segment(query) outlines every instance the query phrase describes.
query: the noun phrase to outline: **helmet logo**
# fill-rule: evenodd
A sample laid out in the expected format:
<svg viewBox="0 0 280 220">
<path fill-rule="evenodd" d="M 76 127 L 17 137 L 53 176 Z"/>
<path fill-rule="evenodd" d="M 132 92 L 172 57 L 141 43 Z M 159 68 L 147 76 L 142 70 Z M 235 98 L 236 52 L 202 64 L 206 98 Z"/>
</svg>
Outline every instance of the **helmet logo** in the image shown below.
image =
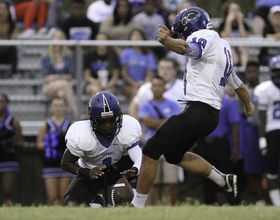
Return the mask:
<svg viewBox="0 0 280 220">
<path fill-rule="evenodd" d="M 113 110 L 112 112 L 108 103 L 108 101 L 103 93 L 102 96 L 103 100 L 104 112 L 101 112 L 101 117 L 106 117 L 115 115 L 113 113 Z"/>
<path fill-rule="evenodd" d="M 200 13 L 199 13 L 196 11 L 192 11 L 190 12 L 185 14 L 182 18 L 181 23 L 185 25 L 190 22 L 190 21 L 199 19 L 200 15 L 201 17 Z"/>
</svg>

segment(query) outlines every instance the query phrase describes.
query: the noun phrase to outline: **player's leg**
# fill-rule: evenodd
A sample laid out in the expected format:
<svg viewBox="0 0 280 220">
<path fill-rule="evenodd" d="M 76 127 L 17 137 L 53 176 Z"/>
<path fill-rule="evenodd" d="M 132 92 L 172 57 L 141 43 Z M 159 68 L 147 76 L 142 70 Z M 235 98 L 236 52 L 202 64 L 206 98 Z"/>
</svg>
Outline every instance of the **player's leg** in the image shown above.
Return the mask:
<svg viewBox="0 0 280 220">
<path fill-rule="evenodd" d="M 12 191 L 14 184 L 14 182 L 16 175 L 14 172 L 6 172 L 4 173 L 0 173 L 0 190 L 2 201 L 2 205 L 7 206 L 11 206 L 12 204 Z"/>
<path fill-rule="evenodd" d="M 268 186 L 268 190 L 269 196 L 273 205 L 276 206 L 280 206 L 280 188 L 278 182 L 279 175 L 278 174 L 279 161 L 280 149 L 280 130 L 278 130 L 274 131 L 268 132 L 266 136 L 267 140 L 267 167 L 268 175 L 267 173 Z"/>
<path fill-rule="evenodd" d="M 88 178 L 85 178 L 78 176 L 71 183 L 67 189 L 64 196 L 63 206 L 77 206 L 82 205 L 89 206 L 89 205 L 95 198 L 99 192 L 103 189 L 104 183 L 103 184 L 103 179 L 92 180 Z"/>
<path fill-rule="evenodd" d="M 137 183 L 137 188 L 133 199 L 131 203 L 136 207 L 139 208 L 144 208 L 146 200 L 147 200 L 148 194 L 155 180 L 157 171 L 158 164 L 158 160 L 155 160 L 143 154 L 142 157 L 142 162 L 140 171 Z"/>
<path fill-rule="evenodd" d="M 50 177 L 52 178 L 46 178 L 44 179 L 45 185 L 47 196 L 47 205 L 50 206 L 54 205 L 55 202 L 58 198 L 58 178 Z"/>
<path fill-rule="evenodd" d="M 59 184 L 58 198 L 59 196 L 58 200 L 59 198 L 59 204 L 62 205 L 63 203 L 63 198 L 66 191 L 71 182 L 71 178 L 69 177 L 60 177 L 59 179 L 58 186 Z"/>
<path fill-rule="evenodd" d="M 225 174 L 221 172 L 200 156 L 190 152 L 187 152 L 184 156 L 182 161 L 176 165 L 182 166 L 181 167 L 189 172 L 196 174 L 201 175 L 215 182 L 218 186 L 223 188 L 232 195 L 234 199 L 237 195 L 237 179 L 236 175 L 230 174 Z"/>
<path fill-rule="evenodd" d="M 158 165 L 156 177 L 153 185 L 150 190 L 146 203 L 146 206 L 157 205 L 161 204 L 162 188 L 163 169 L 162 164 L 163 164 L 163 160 L 165 160 L 163 156 L 161 156 L 159 160 L 159 164 Z"/>
</svg>

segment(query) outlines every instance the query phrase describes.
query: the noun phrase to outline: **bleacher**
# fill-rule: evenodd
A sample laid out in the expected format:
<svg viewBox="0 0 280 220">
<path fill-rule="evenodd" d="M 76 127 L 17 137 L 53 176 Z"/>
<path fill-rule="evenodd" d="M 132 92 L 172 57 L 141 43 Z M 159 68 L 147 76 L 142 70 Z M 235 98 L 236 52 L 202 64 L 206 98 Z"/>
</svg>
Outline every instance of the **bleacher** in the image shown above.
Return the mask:
<svg viewBox="0 0 280 220">
<path fill-rule="evenodd" d="M 20 79 L 0 79 L 0 93 L 8 93 L 10 100 L 10 112 L 19 120 L 22 127 L 23 134 L 26 136 L 36 136 L 40 125 L 49 115 L 49 101 L 42 93 L 43 79 L 40 73 L 40 69 L 41 59 L 46 52 L 49 41 L 44 40 L 25 41 L 0 41 L 0 46 L 2 45 L 13 44 L 18 46 L 19 50 L 19 59 L 18 68 L 19 74 L 23 77 Z M 112 41 L 108 42 L 100 41 L 81 41 L 77 42 L 69 41 L 59 41 L 59 43 L 68 44 L 72 46 L 76 44 L 76 49 L 75 53 L 76 59 L 76 79 L 72 81 L 78 93 L 84 85 L 82 65 L 82 47 L 95 46 L 99 44 L 104 44 L 112 46 L 126 46 L 134 44 L 142 46 L 161 46 L 158 42 L 154 41 L 137 42 L 125 41 Z M 228 39 L 231 45 L 249 46 L 250 59 L 256 60 L 261 47 L 274 45 L 279 46 L 280 42 L 272 41 L 267 41 L 264 39 L 252 38 L 250 39 Z M 84 115 L 88 101 L 88 97 L 81 92 L 77 94 L 80 111 L 81 110 Z M 118 97 L 120 100 L 124 113 L 128 113 L 128 99 L 119 93 Z M 268 67 L 263 66 L 261 69 L 261 80 L 269 79 L 268 71 Z M 237 72 L 244 72 L 244 70 L 240 67 L 235 67 Z M 70 117 L 72 112 L 67 108 L 67 113 Z"/>
</svg>

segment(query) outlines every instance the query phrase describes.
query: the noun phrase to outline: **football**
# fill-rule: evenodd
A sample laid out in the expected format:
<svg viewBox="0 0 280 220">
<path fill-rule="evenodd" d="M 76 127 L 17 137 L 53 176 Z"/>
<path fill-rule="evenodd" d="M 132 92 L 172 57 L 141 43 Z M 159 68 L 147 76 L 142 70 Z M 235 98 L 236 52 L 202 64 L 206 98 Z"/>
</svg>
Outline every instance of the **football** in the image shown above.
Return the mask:
<svg viewBox="0 0 280 220">
<path fill-rule="evenodd" d="M 133 190 L 126 178 L 121 177 L 114 186 L 112 190 L 112 194 L 111 194 L 113 206 L 119 206 L 129 204 L 132 200 L 134 195 Z"/>
</svg>

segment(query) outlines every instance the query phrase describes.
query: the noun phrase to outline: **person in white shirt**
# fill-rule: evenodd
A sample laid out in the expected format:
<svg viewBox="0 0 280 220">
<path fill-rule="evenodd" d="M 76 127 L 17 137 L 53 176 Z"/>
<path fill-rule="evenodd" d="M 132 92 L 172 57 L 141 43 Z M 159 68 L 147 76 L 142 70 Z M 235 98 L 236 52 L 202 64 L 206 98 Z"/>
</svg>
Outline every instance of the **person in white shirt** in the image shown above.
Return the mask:
<svg viewBox="0 0 280 220">
<path fill-rule="evenodd" d="M 267 164 L 267 169 L 268 191 L 271 201 L 274 206 L 280 206 L 280 195 L 279 174 L 278 170 L 279 166 L 280 150 L 280 54 L 270 59 L 269 63 L 269 67 L 271 72 L 271 80 L 264 81 L 257 86 L 254 91 L 254 94 L 257 98 L 259 114 L 259 147 L 263 156 L 266 158 Z"/>
<path fill-rule="evenodd" d="M 221 102 L 225 92 L 225 86 L 227 83 L 234 89 L 244 106 L 244 111 L 247 116 L 253 115 L 255 107 L 250 101 L 250 97 L 246 87 L 233 70 L 232 58 L 229 44 L 225 40 L 221 39 L 216 31 L 210 30 L 212 27 L 211 19 L 207 12 L 198 7 L 190 7 L 178 13 L 171 29 L 173 38 L 169 37 L 170 31 L 165 25 L 159 25 L 158 37 L 158 41 L 175 52 L 188 56 L 188 60 L 184 76 L 184 90 L 186 106 L 185 110 L 180 114 L 172 116 L 168 119 L 158 128 L 156 132 L 146 143 L 143 148 L 142 161 L 135 194 L 131 204 L 135 207 L 140 208 L 144 208 L 149 191 L 155 179 L 160 156 L 164 155 L 167 162 L 177 165 L 190 172 L 204 176 L 210 179 L 230 193 L 234 199 L 237 195 L 237 176 L 233 174 L 224 174 L 217 169 L 201 157 L 188 151 L 200 137 L 208 136 L 217 126 L 219 119 L 219 113 L 221 106 Z"/>
<path fill-rule="evenodd" d="M 115 5 L 115 1 L 109 0 L 98 0 L 93 2 L 88 6 L 87 11 L 87 18 L 94 22 L 94 23 L 99 24 L 104 20 L 109 17 L 113 15 L 113 13 Z"/>
<path fill-rule="evenodd" d="M 63 170 L 78 175 L 72 182 L 65 193 L 63 205 L 66 206 L 72 205 L 76 206 L 83 205 L 89 206 L 93 203 L 98 203 L 103 206 L 107 204 L 102 197 L 98 195 L 103 188 L 106 193 L 106 186 L 115 184 L 122 176 L 130 180 L 134 179 L 139 173 L 141 164 L 142 152 L 139 146 L 139 141 L 141 134 L 141 128 L 139 122 L 129 115 L 123 115 L 118 100 L 113 94 L 106 91 L 102 91 L 95 94 L 90 100 L 88 108 L 89 120 L 78 121 L 71 125 L 65 137 L 67 149 L 65 151 L 61 161 L 61 166 Z M 105 194 L 104 198 L 107 198 Z"/>
<path fill-rule="evenodd" d="M 163 58 L 159 60 L 158 65 L 158 75 L 164 79 L 166 89 L 163 95 L 165 99 L 166 98 L 174 101 L 177 102 L 181 111 L 183 110 L 185 106 L 179 103 L 178 104 L 178 99 L 183 101 L 184 97 L 184 94 L 182 93 L 183 89 L 183 81 L 180 79 L 176 78 L 177 72 L 177 63 L 173 59 L 167 58 Z M 153 98 L 153 93 L 151 89 L 152 82 L 148 82 L 144 84 L 138 89 L 136 94 L 130 103 L 129 108 L 129 115 L 135 117 L 133 118 L 138 118 L 138 108 L 141 103 L 152 100 Z"/>
</svg>

